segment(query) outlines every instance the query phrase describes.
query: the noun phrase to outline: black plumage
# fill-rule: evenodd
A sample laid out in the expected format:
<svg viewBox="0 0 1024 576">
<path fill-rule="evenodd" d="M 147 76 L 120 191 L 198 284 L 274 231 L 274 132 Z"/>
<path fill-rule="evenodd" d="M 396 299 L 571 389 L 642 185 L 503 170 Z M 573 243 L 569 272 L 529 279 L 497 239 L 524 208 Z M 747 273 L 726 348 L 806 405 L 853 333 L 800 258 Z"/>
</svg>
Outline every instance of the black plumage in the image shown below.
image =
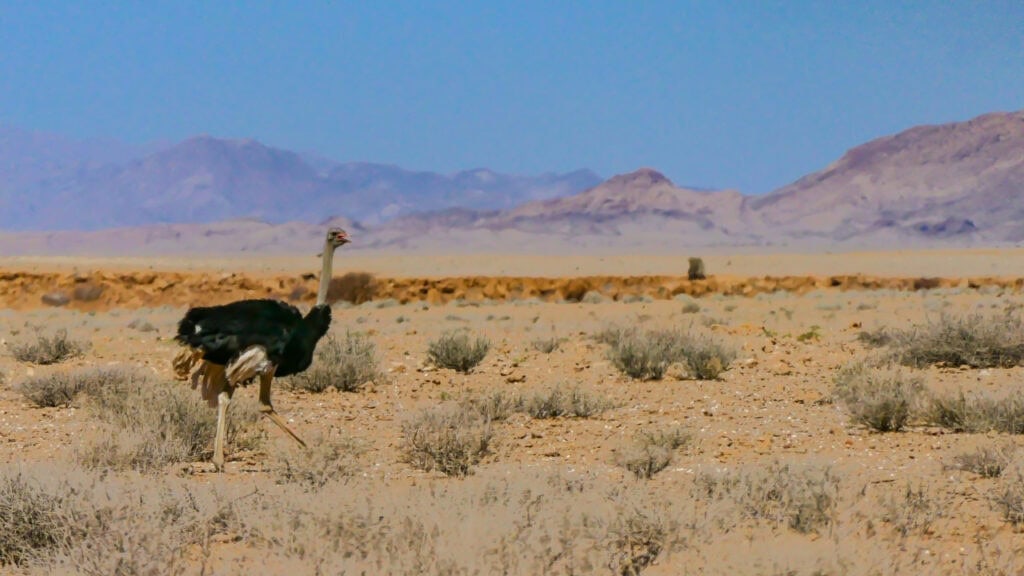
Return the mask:
<svg viewBox="0 0 1024 576">
<path fill-rule="evenodd" d="M 310 366 L 317 343 L 327 334 L 331 321 L 331 308 L 327 305 L 315 305 L 304 318 L 297 308 L 284 302 L 267 299 L 254 299 L 238 301 L 218 306 L 191 308 L 180 322 L 175 340 L 184 345 L 203 351 L 203 359 L 209 363 L 226 366 L 252 346 L 262 346 L 266 351 L 268 360 L 276 366 L 275 376 L 286 376 L 302 372 Z"/>
</svg>

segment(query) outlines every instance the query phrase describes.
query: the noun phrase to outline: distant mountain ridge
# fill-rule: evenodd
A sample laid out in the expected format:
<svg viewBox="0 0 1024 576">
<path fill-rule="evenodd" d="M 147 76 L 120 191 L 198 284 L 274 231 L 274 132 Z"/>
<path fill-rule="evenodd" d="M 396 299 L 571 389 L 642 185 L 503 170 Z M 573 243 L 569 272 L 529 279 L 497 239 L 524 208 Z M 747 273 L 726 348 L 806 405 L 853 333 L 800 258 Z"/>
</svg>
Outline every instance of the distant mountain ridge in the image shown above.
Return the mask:
<svg viewBox="0 0 1024 576">
<path fill-rule="evenodd" d="M 109 143 L 77 142 L 15 129 L 0 130 L 0 228 L 15 230 L 86 230 L 168 223 L 208 223 L 240 218 L 256 218 L 277 224 L 295 220 L 315 222 L 340 214 L 372 224 L 405 214 L 460 206 L 477 209 L 504 209 L 523 202 L 572 194 L 597 184 L 602 179 L 588 170 L 533 176 L 506 175 L 483 168 L 446 175 L 422 171 L 410 171 L 391 165 L 365 163 L 342 163 L 267 146 L 250 139 L 222 139 L 203 135 L 137 155 L 131 147 Z"/>
<path fill-rule="evenodd" d="M 471 171 L 449 176 L 401 171 L 382 165 L 350 164 L 315 170 L 295 154 L 281 153 L 254 163 L 258 166 L 274 166 L 273 174 L 286 174 L 289 183 L 309 183 L 303 194 L 321 206 L 336 198 L 319 187 L 327 184 L 371 191 L 374 198 L 389 198 L 389 191 L 408 188 L 405 177 L 420 185 L 418 194 L 404 194 L 401 207 L 390 214 L 377 206 L 378 221 L 348 222 L 359 233 L 352 249 L 451 251 L 603 252 L 686 251 L 698 248 L 820 249 L 1014 245 L 1024 241 L 1024 111 L 987 114 L 964 122 L 916 127 L 854 147 L 827 167 L 763 196 L 745 196 L 734 190 L 699 190 L 677 186 L 652 167 L 617 176 L 573 194 L 555 194 L 544 186 L 545 178 L 520 180 L 483 171 Z M 286 214 L 301 221 L 278 225 L 252 221 L 178 225 L 117 231 L 118 242 L 110 241 L 114 231 L 70 237 L 59 233 L 0 235 L 0 244 L 10 253 L 43 253 L 58 248 L 105 253 L 130 243 L 133 252 L 298 251 L 321 231 L 324 215 L 296 210 Z M 268 202 L 281 185 L 255 169 L 240 171 L 249 175 L 245 197 L 216 196 L 194 181 L 180 189 L 180 200 L 215 211 L 217 203 Z M 504 181 L 501 189 L 518 191 L 486 203 L 478 202 L 480 191 L 471 184 Z M 587 173 L 550 177 L 565 187 L 567 182 L 583 187 Z M 158 164 L 161 170 L 171 170 L 176 164 L 167 153 Z M 195 241 L 208 235 L 226 240 L 217 244 Z M 541 197 L 523 203 L 512 200 L 532 194 Z M 336 212 L 357 221 L 352 211 Z M 261 158 L 263 150 L 243 158 Z"/>
</svg>

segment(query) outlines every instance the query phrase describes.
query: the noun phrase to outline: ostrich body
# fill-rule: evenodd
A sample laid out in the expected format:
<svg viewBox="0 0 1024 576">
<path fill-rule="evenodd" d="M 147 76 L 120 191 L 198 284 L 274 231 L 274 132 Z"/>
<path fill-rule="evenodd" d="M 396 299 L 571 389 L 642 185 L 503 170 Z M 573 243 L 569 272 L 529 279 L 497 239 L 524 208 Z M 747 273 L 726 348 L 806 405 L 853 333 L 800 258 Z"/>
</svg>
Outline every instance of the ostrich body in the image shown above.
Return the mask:
<svg viewBox="0 0 1024 576">
<path fill-rule="evenodd" d="M 331 308 L 326 302 L 328 286 L 330 282 L 334 250 L 349 241 L 346 232 L 338 227 L 328 230 L 322 255 L 323 259 L 317 302 L 304 317 L 296 307 L 281 301 L 268 299 L 249 299 L 218 306 L 190 308 L 179 323 L 175 340 L 186 347 L 174 360 L 175 371 L 181 379 L 191 378 L 193 387 L 198 387 L 206 400 L 218 409 L 217 429 L 214 446 L 213 462 L 218 470 L 223 470 L 226 429 L 226 411 L 236 387 L 246 385 L 258 377 L 260 384 L 259 395 L 260 411 L 302 446 L 307 446 L 274 410 L 270 397 L 270 386 L 274 376 L 286 376 L 302 372 L 310 366 L 317 343 L 327 333 L 331 320 Z"/>
</svg>

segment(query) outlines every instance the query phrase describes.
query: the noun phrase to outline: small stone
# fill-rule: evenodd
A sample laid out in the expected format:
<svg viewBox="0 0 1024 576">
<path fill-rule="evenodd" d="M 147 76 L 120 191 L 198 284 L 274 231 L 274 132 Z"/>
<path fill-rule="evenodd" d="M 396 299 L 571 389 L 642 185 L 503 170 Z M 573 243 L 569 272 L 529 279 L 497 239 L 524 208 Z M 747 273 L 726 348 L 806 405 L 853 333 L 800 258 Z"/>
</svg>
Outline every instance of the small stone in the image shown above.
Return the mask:
<svg viewBox="0 0 1024 576">
<path fill-rule="evenodd" d="M 70 302 L 70 298 L 62 292 L 57 291 L 45 294 L 41 297 L 41 301 L 45 304 L 52 306 L 64 306 Z"/>
</svg>

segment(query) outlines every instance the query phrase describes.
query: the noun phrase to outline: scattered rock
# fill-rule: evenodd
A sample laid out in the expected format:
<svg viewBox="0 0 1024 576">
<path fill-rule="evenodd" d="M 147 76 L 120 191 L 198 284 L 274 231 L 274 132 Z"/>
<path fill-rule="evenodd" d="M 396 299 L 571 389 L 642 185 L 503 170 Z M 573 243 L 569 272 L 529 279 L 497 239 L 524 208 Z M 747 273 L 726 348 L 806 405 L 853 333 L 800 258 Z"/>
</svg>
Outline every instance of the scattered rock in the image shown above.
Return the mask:
<svg viewBox="0 0 1024 576">
<path fill-rule="evenodd" d="M 51 306 L 64 306 L 70 302 L 70 298 L 65 293 L 57 291 L 45 294 L 41 297 L 41 301 L 45 304 Z"/>
</svg>

